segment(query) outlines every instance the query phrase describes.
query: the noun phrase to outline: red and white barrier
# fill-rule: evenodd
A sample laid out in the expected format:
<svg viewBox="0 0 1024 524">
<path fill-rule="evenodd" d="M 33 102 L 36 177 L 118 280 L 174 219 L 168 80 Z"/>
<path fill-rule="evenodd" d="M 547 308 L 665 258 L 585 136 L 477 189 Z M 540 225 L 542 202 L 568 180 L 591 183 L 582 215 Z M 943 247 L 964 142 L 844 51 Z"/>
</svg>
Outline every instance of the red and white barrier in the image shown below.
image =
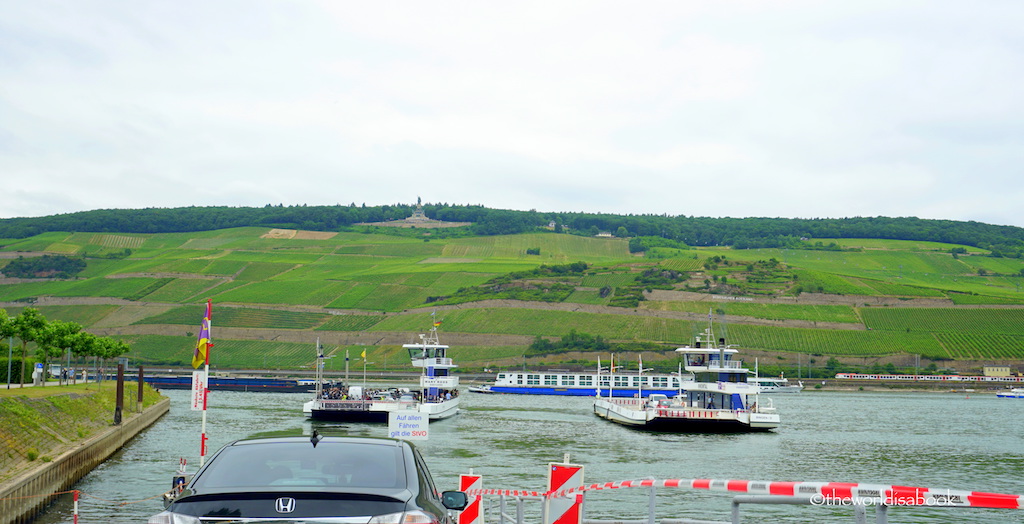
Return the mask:
<svg viewBox="0 0 1024 524">
<path fill-rule="evenodd" d="M 583 499 L 582 492 L 573 492 L 583 486 L 583 465 L 550 463 L 548 471 L 548 491 L 545 495 L 545 519 L 544 524 L 581 524 Z M 555 492 L 566 492 L 562 495 L 550 495 Z"/>
<path fill-rule="evenodd" d="M 671 479 L 661 480 L 645 479 L 603 483 L 564 489 L 560 491 L 549 493 L 549 497 L 559 497 L 593 490 L 645 487 L 685 488 L 759 495 L 778 495 L 809 499 L 811 504 L 830 505 L 845 505 L 854 504 L 900 506 L 940 506 L 1008 509 L 1024 509 L 1024 495 L 1007 494 L 893 485 L 828 482 L 787 482 L 709 479 Z"/>
<path fill-rule="evenodd" d="M 482 503 L 482 496 L 479 494 L 470 496 L 469 504 L 460 513 L 458 519 L 458 524 L 483 524 Z M 468 475 L 464 474 L 460 476 L 460 490 L 468 493 L 482 491 L 482 477 L 478 475 Z"/>
</svg>

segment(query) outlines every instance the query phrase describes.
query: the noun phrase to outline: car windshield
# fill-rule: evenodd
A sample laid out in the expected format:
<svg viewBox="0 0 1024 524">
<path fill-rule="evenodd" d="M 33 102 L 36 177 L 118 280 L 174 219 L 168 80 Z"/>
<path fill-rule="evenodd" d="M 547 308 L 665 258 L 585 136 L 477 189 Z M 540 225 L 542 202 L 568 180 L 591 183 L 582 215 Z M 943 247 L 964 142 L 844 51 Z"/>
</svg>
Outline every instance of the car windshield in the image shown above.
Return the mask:
<svg viewBox="0 0 1024 524">
<path fill-rule="evenodd" d="M 391 445 L 352 443 L 322 442 L 315 448 L 307 442 L 265 442 L 257 444 L 242 444 L 227 447 L 215 457 L 192 487 L 198 492 L 222 490 L 232 488 L 277 487 L 286 489 L 327 487 L 378 488 L 402 488 L 406 486 L 405 470 L 401 448 Z"/>
</svg>

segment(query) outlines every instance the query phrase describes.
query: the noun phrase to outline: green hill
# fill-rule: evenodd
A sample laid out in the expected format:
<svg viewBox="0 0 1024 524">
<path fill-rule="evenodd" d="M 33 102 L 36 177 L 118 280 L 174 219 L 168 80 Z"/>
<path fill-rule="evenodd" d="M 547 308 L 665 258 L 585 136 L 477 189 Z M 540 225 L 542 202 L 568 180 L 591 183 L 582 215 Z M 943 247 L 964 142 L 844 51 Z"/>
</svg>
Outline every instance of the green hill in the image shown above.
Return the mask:
<svg viewBox="0 0 1024 524">
<path fill-rule="evenodd" d="M 295 369 L 310 365 L 312 351 L 301 350 L 321 336 L 335 341 L 338 349 L 371 349 L 375 367 L 401 368 L 400 333 L 408 337 L 429 327 L 432 311 L 444 318 L 443 335 L 459 341 L 457 359 L 464 369 L 529 365 L 589 366 L 600 352 L 530 353 L 527 347 L 536 335 L 556 339 L 573 331 L 601 337 L 612 344 L 606 351 L 645 351 L 644 360 L 675 369 L 674 347 L 689 341 L 713 311 L 730 342 L 753 349 L 768 369 L 833 358 L 854 364 L 901 363 L 916 355 L 941 367 L 977 368 L 982 362 L 1024 361 L 1024 260 L 990 256 L 992 252 L 975 247 L 922 241 L 847 238 L 821 242 L 827 249 L 746 249 L 660 246 L 633 254 L 628 238 L 591 237 L 550 232 L 480 236 L 389 235 L 374 229 L 328 233 L 245 227 L 190 233 L 89 233 L 47 232 L 6 244 L 0 268 L 14 257 L 54 254 L 83 258 L 87 266 L 73 279 L 0 279 L 0 303 L 12 316 L 26 306 L 38 307 L 49 319 L 72 320 L 97 333 L 122 337 L 133 345 L 129 357 L 139 364 L 186 365 L 206 299 L 214 300 L 215 341 L 225 352 L 222 367 L 277 367 Z"/>
</svg>

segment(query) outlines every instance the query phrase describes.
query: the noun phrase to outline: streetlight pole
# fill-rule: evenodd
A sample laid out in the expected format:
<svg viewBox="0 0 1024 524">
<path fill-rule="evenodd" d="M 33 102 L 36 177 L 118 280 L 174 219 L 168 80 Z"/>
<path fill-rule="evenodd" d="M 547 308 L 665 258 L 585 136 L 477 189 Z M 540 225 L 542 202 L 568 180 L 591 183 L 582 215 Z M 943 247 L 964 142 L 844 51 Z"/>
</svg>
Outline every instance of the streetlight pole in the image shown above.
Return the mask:
<svg viewBox="0 0 1024 524">
<path fill-rule="evenodd" d="M 9 337 L 9 353 L 8 357 L 7 378 L 7 389 L 10 389 L 11 379 L 12 363 L 13 341 L 13 337 Z"/>
</svg>

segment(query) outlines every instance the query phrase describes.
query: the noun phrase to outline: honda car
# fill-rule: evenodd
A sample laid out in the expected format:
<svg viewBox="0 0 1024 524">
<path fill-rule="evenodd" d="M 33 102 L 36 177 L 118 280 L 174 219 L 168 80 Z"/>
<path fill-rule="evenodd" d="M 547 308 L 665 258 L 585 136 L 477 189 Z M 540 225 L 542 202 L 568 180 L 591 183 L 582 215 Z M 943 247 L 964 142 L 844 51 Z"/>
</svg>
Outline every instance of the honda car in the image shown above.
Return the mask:
<svg viewBox="0 0 1024 524">
<path fill-rule="evenodd" d="M 313 437 L 262 438 L 234 441 L 218 451 L 177 494 L 168 499 L 166 510 L 150 518 L 148 524 L 199 524 L 267 521 L 336 524 L 408 524 L 412 523 L 439 524 L 456 522 L 452 510 L 462 510 L 467 504 L 466 494 L 458 491 L 438 492 L 421 454 L 412 444 L 400 440 L 358 437 L 324 437 L 314 433 Z"/>
</svg>

